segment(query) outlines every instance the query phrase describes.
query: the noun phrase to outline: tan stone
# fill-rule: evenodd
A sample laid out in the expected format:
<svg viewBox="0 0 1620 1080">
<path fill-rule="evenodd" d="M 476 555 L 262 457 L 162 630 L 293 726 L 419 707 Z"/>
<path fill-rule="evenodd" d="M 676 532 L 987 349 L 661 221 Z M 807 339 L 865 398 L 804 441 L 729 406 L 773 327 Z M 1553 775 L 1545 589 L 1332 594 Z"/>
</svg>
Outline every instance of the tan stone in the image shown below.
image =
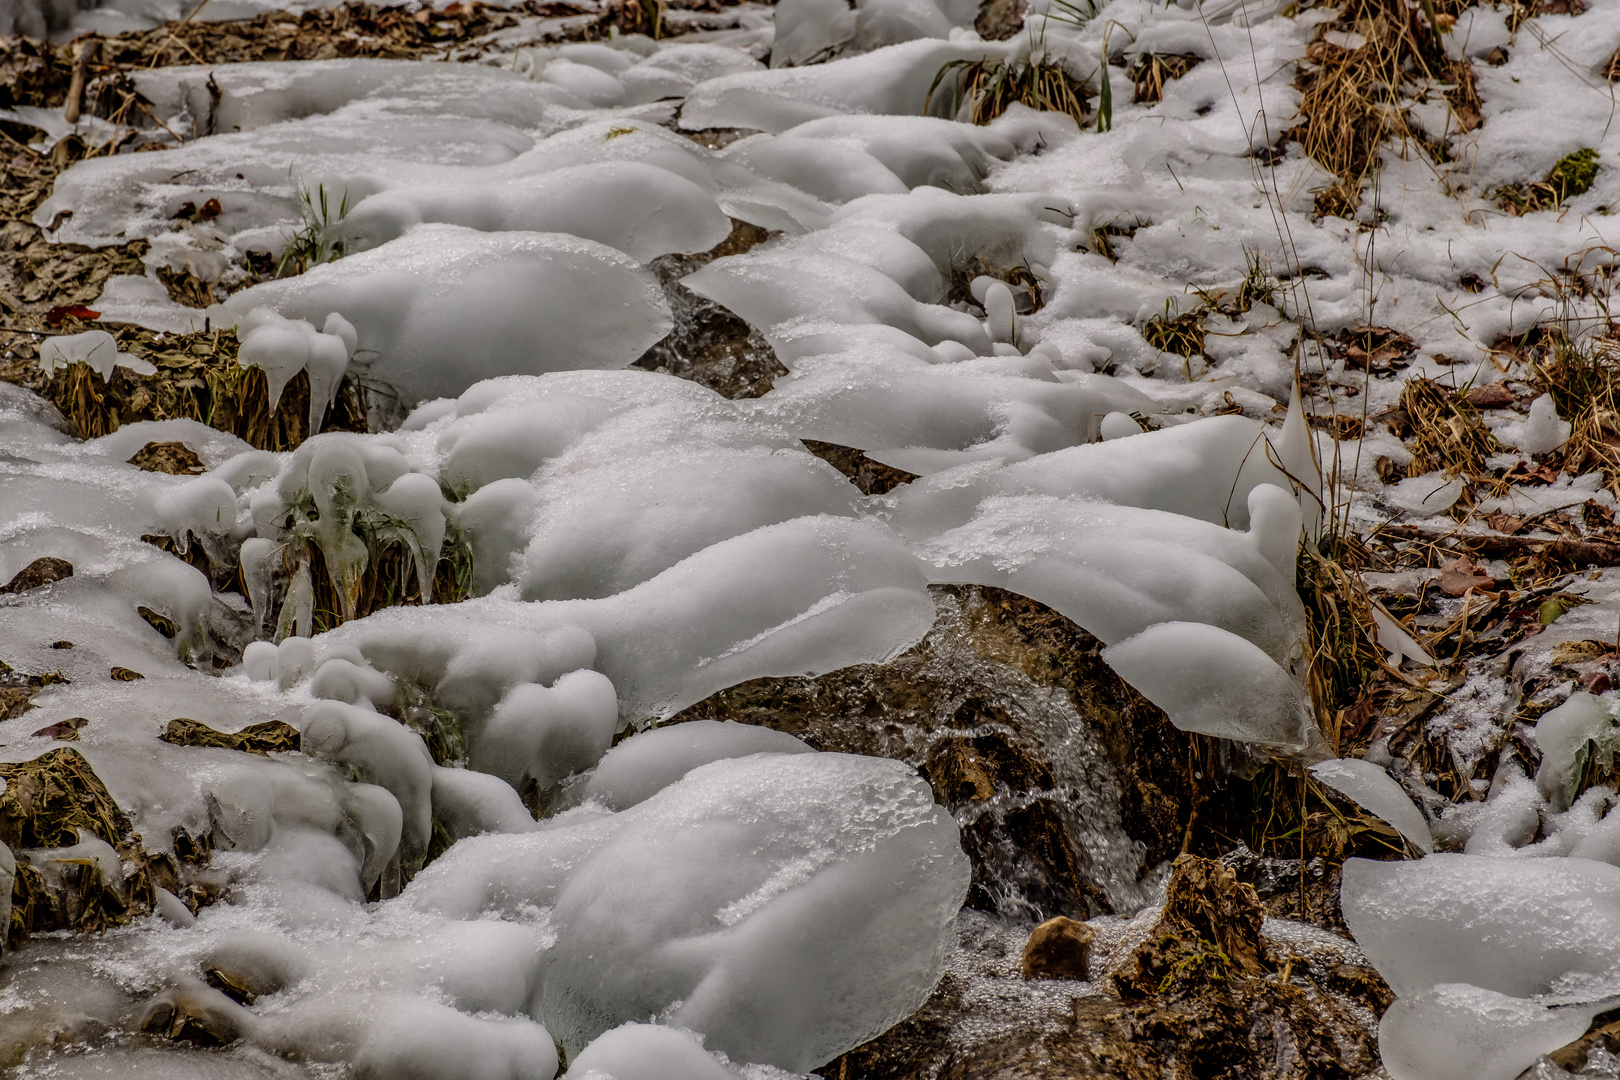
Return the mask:
<svg viewBox="0 0 1620 1080">
<path fill-rule="evenodd" d="M 1024 950 L 1021 968 L 1024 979 L 1061 979 L 1084 980 L 1088 978 L 1090 953 L 1094 932 L 1086 923 L 1059 915 L 1040 924 L 1032 931 Z"/>
</svg>

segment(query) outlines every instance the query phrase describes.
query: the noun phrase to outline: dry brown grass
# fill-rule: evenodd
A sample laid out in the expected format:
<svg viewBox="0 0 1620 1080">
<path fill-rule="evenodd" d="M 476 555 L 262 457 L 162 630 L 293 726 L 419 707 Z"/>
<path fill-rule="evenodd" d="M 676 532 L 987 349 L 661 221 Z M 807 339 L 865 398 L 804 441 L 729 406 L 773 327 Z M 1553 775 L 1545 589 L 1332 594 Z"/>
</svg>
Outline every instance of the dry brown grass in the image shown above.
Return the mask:
<svg viewBox="0 0 1620 1080">
<path fill-rule="evenodd" d="M 1422 14 L 1398 0 L 1352 0 L 1336 23 L 1325 25 L 1321 34 L 1310 44 L 1296 84 L 1302 92 L 1300 111 L 1304 121 L 1288 133 L 1317 162 L 1336 177 L 1333 183 L 1316 195 L 1315 208 L 1319 214 L 1352 218 L 1359 207 L 1363 186 L 1377 164 L 1378 148 L 1389 138 L 1413 138 L 1416 134 L 1402 103 L 1406 85 L 1416 79 L 1457 78 Z M 1363 43 L 1355 47 L 1327 40 L 1329 30 L 1359 37 Z"/>
<path fill-rule="evenodd" d="M 282 587 L 267 620 L 279 639 L 292 632 L 295 613 L 287 608 L 287 589 L 301 563 L 307 566 L 312 593 L 310 633 L 320 633 L 387 607 L 459 602 L 471 595 L 473 566 L 470 546 L 453 529 L 447 534 L 434 566 L 431 601 L 424 601 L 411 555 L 404 542 L 375 520 L 358 520 L 355 532 L 367 546 L 367 561 L 352 581 L 337 581 L 330 573 L 320 547 L 306 538 L 296 538 L 285 547 L 278 580 Z"/>
<path fill-rule="evenodd" d="M 1358 572 L 1366 559 L 1366 548 L 1359 539 L 1349 533 L 1330 533 L 1313 546 L 1303 546 L 1298 557 L 1296 585 L 1306 610 L 1307 687 L 1319 732 L 1330 749 L 1341 752 L 1345 739 L 1355 733 L 1346 730 L 1346 716 L 1386 672 L 1383 653 L 1377 644 L 1371 602 Z"/>
<path fill-rule="evenodd" d="M 1403 387 L 1400 402 L 1410 434 L 1406 441 L 1414 454 L 1406 472 L 1413 477 L 1437 471 L 1475 481 L 1486 471 L 1485 457 L 1502 450 L 1464 394 L 1429 379 L 1410 379 Z"/>
<path fill-rule="evenodd" d="M 1133 102 L 1140 104 L 1154 104 L 1162 100 L 1165 85 L 1168 81 L 1180 79 L 1203 59 L 1193 54 L 1159 54 L 1143 53 L 1134 63 L 1131 70 L 1131 77 L 1134 85 Z"/>
<path fill-rule="evenodd" d="M 1141 331 L 1149 344 L 1162 351 L 1187 358 L 1203 356 L 1207 332 L 1203 324 L 1206 311 L 1202 304 L 1193 311 L 1177 314 L 1171 301 L 1167 300 L 1164 311 L 1148 320 Z"/>
<path fill-rule="evenodd" d="M 1557 452 L 1557 466 L 1572 474 L 1601 470 L 1609 491 L 1620 494 L 1620 340 L 1608 336 L 1577 343 L 1561 328 L 1549 328 L 1543 337 L 1547 347 L 1530 364 L 1532 381 L 1552 397 L 1560 416 L 1571 424 L 1572 436 Z"/>
</svg>

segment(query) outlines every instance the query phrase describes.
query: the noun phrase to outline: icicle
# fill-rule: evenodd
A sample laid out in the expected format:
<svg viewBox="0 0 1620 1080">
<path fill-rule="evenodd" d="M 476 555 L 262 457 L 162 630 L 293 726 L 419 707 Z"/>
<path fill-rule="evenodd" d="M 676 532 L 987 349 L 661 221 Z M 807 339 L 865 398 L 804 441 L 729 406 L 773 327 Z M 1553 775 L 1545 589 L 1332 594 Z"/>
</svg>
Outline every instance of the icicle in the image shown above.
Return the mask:
<svg viewBox="0 0 1620 1080">
<path fill-rule="evenodd" d="M 987 317 L 987 330 L 994 343 L 1013 343 L 1015 339 L 1015 305 L 1011 290 L 1004 282 L 993 280 L 985 289 L 984 305 Z"/>
<path fill-rule="evenodd" d="M 1323 513 L 1322 478 L 1315 451 L 1315 443 L 1305 416 L 1297 379 L 1292 389 L 1288 412 L 1279 435 L 1272 445 L 1277 461 L 1294 483 L 1302 515 L 1303 526 L 1308 539 L 1314 542 L 1320 533 Z"/>
<path fill-rule="evenodd" d="M 284 548 L 273 540 L 254 536 L 244 541 L 240 549 L 239 564 L 253 610 L 255 634 L 262 633 L 270 610 L 274 568 Z"/>
<path fill-rule="evenodd" d="M 319 432 L 326 412 L 336 399 L 343 376 L 358 347 L 358 334 L 353 325 L 338 312 L 329 313 L 320 333 L 314 332 L 312 326 L 308 335 L 309 353 L 307 364 L 310 388 L 308 430 L 311 435 Z"/>
<path fill-rule="evenodd" d="M 278 641 L 293 637 L 311 637 L 313 632 L 313 587 L 308 562 L 302 561 L 295 572 L 285 598 L 276 636 Z"/>
<path fill-rule="evenodd" d="M 1249 515 L 1249 536 L 1262 556 L 1276 568 L 1285 581 L 1293 582 L 1295 576 L 1299 545 L 1303 527 L 1303 519 L 1298 501 L 1288 492 L 1274 484 L 1261 484 L 1252 489 L 1247 500 Z"/>
<path fill-rule="evenodd" d="M 309 381 L 308 432 L 313 435 L 319 432 L 327 410 L 335 398 L 343 376 L 347 369 L 350 355 L 343 340 L 334 334 L 318 333 L 309 338 L 307 368 Z"/>
<path fill-rule="evenodd" d="M 431 602 L 434 573 L 446 531 L 446 522 L 442 507 L 444 501 L 437 482 L 432 477 L 419 473 L 409 473 L 400 477 L 385 491 L 376 493 L 373 498 L 378 508 L 404 525 L 406 542 L 411 553 L 423 602 Z"/>
<path fill-rule="evenodd" d="M 258 367 L 265 372 L 269 396 L 269 408 L 273 412 L 287 383 L 308 364 L 310 357 L 310 338 L 294 323 L 277 317 L 277 321 L 265 321 L 245 334 L 238 352 L 238 363 L 243 367 Z"/>
<path fill-rule="evenodd" d="M 348 621 L 355 617 L 361 580 L 368 562 L 367 544 L 353 530 L 360 501 L 369 489 L 366 467 L 352 445 L 339 443 L 322 447 L 311 459 L 308 474 L 308 487 L 319 515 L 314 524 L 315 540 L 323 555 L 331 582 L 337 592 L 342 620 Z"/>
</svg>

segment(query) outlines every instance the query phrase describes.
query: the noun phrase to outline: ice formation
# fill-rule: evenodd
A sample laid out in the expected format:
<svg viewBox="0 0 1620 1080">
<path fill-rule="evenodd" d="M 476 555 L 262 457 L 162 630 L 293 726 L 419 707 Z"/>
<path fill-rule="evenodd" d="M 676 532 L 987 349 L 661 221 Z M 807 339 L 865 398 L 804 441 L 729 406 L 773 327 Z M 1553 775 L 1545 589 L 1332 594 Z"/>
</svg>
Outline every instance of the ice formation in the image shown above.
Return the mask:
<svg viewBox="0 0 1620 1080">
<path fill-rule="evenodd" d="M 275 400 L 299 370 L 310 379 L 310 431 L 351 372 L 410 413 L 395 432 L 320 434 L 273 455 L 187 420 L 135 425 L 80 443 L 24 394 L 0 385 L 0 580 L 47 554 L 73 563 L 73 577 L 0 601 L 0 656 L 25 673 L 62 672 L 0 749 L 9 762 L 58 748 L 36 729 L 88 716 L 75 744 L 152 848 L 206 834 L 234 902 L 193 913 L 168 895 L 157 918 L 85 946 L 78 1016 L 128 1026 L 132 998 L 206 1018 L 258 1053 L 351 1066 L 357 1075 L 551 1079 L 562 1046 L 571 1080 L 720 1080 L 745 1064 L 808 1071 L 915 1010 L 937 979 L 969 873 L 953 822 L 909 768 L 815 751 L 787 734 L 707 721 L 655 724 L 739 681 L 885 661 L 918 641 L 936 619 L 930 584 L 995 585 L 1041 601 L 1098 637 L 1113 668 L 1183 729 L 1322 758 L 1304 688 L 1305 615 L 1293 587 L 1298 544 L 1323 528 L 1321 445 L 1305 424 L 1287 320 L 1268 300 L 1228 318 L 1196 359 L 1154 349 L 1134 327 L 1229 279 L 1250 250 L 1277 251 L 1276 214 L 1304 214 L 1322 174 L 1300 154 L 1277 160 L 1275 206 L 1253 190 L 1254 155 L 1271 149 L 1257 79 L 1209 62 L 1168 85 L 1154 121 L 1120 94 L 1112 132 L 1015 106 L 989 126 L 966 125 L 946 63 L 1046 54 L 1095 70 L 1109 23 L 1131 40 L 1121 55 L 1248 56 L 1269 71 L 1303 56 L 1312 26 L 1239 4 L 1218 12 L 1119 0 L 1085 28 L 1042 16 L 1009 42 L 981 41 L 957 0 L 785 0 L 727 42 L 517 43 L 494 64 L 340 60 L 161 68 L 131 75 L 156 118 L 185 142 L 74 163 L 35 216 L 57 241 L 103 246 L 146 240 L 149 276 L 114 279 L 105 314 L 171 330 L 232 326 Z M 1399 998 L 1382 1023 L 1385 1063 L 1396 1080 L 1508 1080 L 1620 997 L 1613 904 L 1620 826 L 1607 788 L 1570 798 L 1583 755 L 1613 751 L 1611 699 L 1578 694 L 1538 722 L 1539 771 L 1506 766 L 1479 803 L 1438 813 L 1417 783 L 1363 759 L 1318 761 L 1313 772 L 1428 853 L 1436 840 L 1465 851 L 1346 868 L 1344 916 Z M 1578 217 L 1615 197 L 1611 170 L 1569 223 L 1505 218 L 1489 236 L 1433 209 L 1436 181 L 1410 162 L 1387 161 L 1381 209 L 1399 240 L 1373 248 L 1353 222 L 1300 231 L 1290 265 L 1322 270 L 1310 315 L 1323 335 L 1366 323 L 1458 267 L 1494 283 L 1469 309 L 1474 339 L 1522 332 L 1538 271 L 1497 264 L 1504 246 L 1573 251 Z M 679 286 L 749 323 L 788 372 L 748 402 L 631 366 L 675 324 L 658 265 L 715 249 L 738 221 L 771 236 L 687 274 Z M 1491 120 L 1477 135 L 1481 185 L 1546 171 L 1526 148 L 1550 58 L 1518 48 L 1507 65 L 1479 72 Z M 248 254 L 281 258 L 302 235 L 343 257 L 183 310 L 155 285 L 163 269 L 230 286 Z M 177 715 L 228 733 L 275 720 L 296 728 L 301 752 L 255 755 L 158 739 Z M 42 369 L 149 373 L 103 330 L 45 338 Z M 885 495 L 865 496 L 802 441 L 831 443 L 918 478 Z M 1463 495 L 1461 480 L 1436 472 L 1392 484 L 1382 498 L 1415 518 L 1439 518 Z M 1497 437 L 1531 456 L 1557 449 L 1572 431 L 1546 395 Z M 363 583 L 388 552 L 421 603 L 361 613 Z M 200 455 L 203 476 L 151 474 L 127 463 L 143 445 L 172 439 Z M 1391 665 L 1434 661 L 1386 610 L 1372 612 Z M 122 882 L 117 851 L 91 836 L 38 861 L 82 859 Z M 63 31 L 72 21 L 31 1 L 0 8 L 0 24 Z M 163 6 L 121 1 L 77 15 L 80 27 L 128 25 Z M 197 979 L 206 964 L 230 970 L 269 1005 L 245 1006 Z M 1493 47 L 1501 22 L 1474 8 L 1450 37 Z M 1413 371 L 1439 372 L 1451 325 L 1436 318 Z M 1568 477 L 1539 490 L 1537 507 L 1582 503 L 1591 489 Z M 60 1018 L 42 995 L 6 1020 L 47 1029 Z M 1344 283 L 1363 265 L 1391 282 L 1373 298 Z M 716 127 L 749 133 L 716 149 L 682 135 Z M 465 575 L 459 603 L 441 603 L 440 566 Z M 1360 469 L 1390 448 L 1368 431 Z"/>
</svg>

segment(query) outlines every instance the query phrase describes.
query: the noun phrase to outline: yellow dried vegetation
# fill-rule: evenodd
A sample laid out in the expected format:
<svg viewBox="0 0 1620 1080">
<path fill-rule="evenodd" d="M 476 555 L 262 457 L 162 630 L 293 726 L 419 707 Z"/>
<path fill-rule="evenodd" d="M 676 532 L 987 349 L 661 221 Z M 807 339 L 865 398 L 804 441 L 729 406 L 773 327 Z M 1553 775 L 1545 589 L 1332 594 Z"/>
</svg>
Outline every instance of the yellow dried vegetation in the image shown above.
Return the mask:
<svg viewBox="0 0 1620 1080">
<path fill-rule="evenodd" d="M 59 408 L 80 438 L 97 438 L 117 430 L 121 425 L 142 420 L 191 419 L 237 436 L 258 449 L 281 451 L 295 449 L 308 435 L 309 383 L 302 371 L 289 382 L 272 410 L 266 377 L 259 368 L 245 368 L 237 363 L 237 340 L 233 329 L 221 329 L 185 334 L 160 334 L 140 327 L 110 326 L 98 327 L 113 333 L 121 349 L 156 366 L 156 374 L 140 375 L 119 366 L 106 380 L 80 362 L 42 378 L 36 365 L 37 346 L 18 344 L 17 358 L 0 376 L 34 388 Z M 326 417 L 323 430 L 366 431 L 366 410 L 361 386 L 348 376 Z M 93 327 L 69 315 L 61 324 L 62 332 L 71 333 Z"/>
<path fill-rule="evenodd" d="M 1400 0 L 1351 0 L 1337 21 L 1325 25 L 1307 50 L 1296 84 L 1303 94 L 1299 109 L 1303 121 L 1286 134 L 1336 179 L 1315 196 L 1316 213 L 1351 218 L 1359 207 L 1364 185 L 1375 168 L 1380 146 L 1390 137 L 1422 141 L 1430 153 L 1443 154 L 1443 132 L 1427 139 L 1409 117 L 1405 100 L 1413 84 L 1452 85 L 1452 92 L 1446 95 L 1458 130 L 1469 130 L 1478 123 L 1477 102 L 1469 102 L 1473 84 L 1471 68 L 1462 72 L 1440 47 L 1432 4 L 1428 16 Z"/>
</svg>

